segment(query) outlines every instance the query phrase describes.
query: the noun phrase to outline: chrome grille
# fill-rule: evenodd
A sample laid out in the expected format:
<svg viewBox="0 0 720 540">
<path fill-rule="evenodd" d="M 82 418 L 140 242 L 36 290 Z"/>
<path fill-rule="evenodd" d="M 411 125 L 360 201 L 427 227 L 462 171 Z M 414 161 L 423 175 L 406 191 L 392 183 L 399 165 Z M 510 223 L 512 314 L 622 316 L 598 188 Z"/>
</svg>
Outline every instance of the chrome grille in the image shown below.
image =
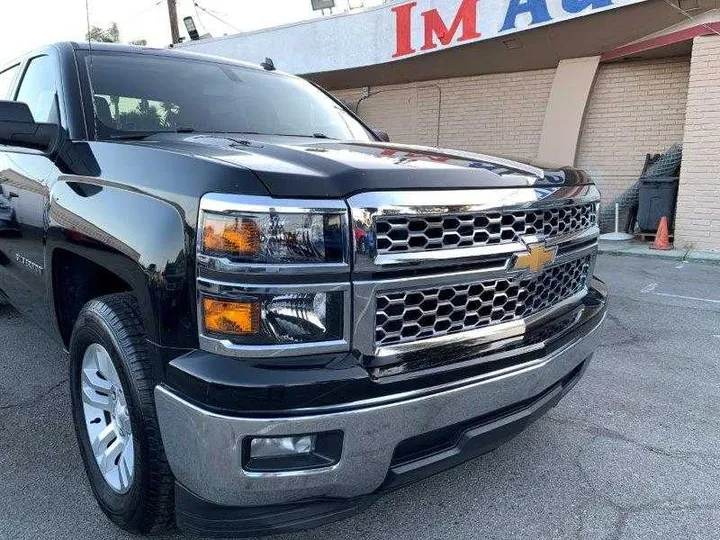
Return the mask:
<svg viewBox="0 0 720 540">
<path fill-rule="evenodd" d="M 589 255 L 551 268 L 537 275 L 517 278 L 504 278 L 489 280 L 476 283 L 410 291 L 383 293 L 376 297 L 376 346 L 401 343 L 459 332 L 523 318 L 543 310 L 578 292 L 585 287 L 593 256 Z"/>
<path fill-rule="evenodd" d="M 480 213 L 460 213 L 436 215 L 384 216 L 377 217 L 375 223 L 377 242 L 377 253 L 381 254 L 484 246 L 518 241 L 519 237 L 525 235 L 543 235 L 551 237 L 584 230 L 597 224 L 597 208 L 595 203 L 543 209 L 512 211 L 499 211 Z"/>
</svg>

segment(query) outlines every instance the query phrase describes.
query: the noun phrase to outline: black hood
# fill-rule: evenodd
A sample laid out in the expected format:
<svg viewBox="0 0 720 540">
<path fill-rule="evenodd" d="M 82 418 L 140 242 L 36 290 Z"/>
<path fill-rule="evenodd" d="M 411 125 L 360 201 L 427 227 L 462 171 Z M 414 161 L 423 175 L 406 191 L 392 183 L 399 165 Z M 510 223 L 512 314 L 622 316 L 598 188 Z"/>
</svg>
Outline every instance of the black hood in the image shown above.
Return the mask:
<svg viewBox="0 0 720 540">
<path fill-rule="evenodd" d="M 487 188 L 510 187 L 546 187 L 589 183 L 585 175 L 576 169 L 539 167 L 508 159 L 458 151 L 397 144 L 348 142 L 293 137 L 226 135 L 188 135 L 162 134 L 135 144 L 140 144 L 226 162 L 252 170 L 273 196 L 293 198 L 336 198 L 347 197 L 362 191 Z"/>
</svg>

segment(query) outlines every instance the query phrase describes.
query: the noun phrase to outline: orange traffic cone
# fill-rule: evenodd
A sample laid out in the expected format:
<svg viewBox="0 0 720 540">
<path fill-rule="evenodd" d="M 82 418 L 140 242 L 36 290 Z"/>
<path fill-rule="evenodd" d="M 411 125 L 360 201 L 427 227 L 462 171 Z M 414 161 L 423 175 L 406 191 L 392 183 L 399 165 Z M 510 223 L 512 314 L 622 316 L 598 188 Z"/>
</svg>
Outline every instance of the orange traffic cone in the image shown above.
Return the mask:
<svg viewBox="0 0 720 540">
<path fill-rule="evenodd" d="M 663 216 L 661 219 L 656 235 L 654 243 L 650 247 L 651 249 L 662 250 L 670 250 L 674 247 L 670 244 L 669 237 L 667 217 Z"/>
</svg>

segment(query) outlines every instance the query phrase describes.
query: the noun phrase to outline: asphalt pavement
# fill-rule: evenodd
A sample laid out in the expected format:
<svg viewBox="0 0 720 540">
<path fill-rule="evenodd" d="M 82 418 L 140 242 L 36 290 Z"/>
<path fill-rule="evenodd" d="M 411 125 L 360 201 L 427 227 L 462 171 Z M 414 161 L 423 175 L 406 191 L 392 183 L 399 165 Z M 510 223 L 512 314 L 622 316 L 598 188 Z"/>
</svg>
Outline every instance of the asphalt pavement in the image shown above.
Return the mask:
<svg viewBox="0 0 720 540">
<path fill-rule="evenodd" d="M 634 257 L 600 256 L 597 271 L 610 284 L 611 302 L 601 345 L 583 380 L 556 408 L 511 442 L 492 453 L 384 497 L 361 515 L 308 532 L 274 538 L 291 540 L 392 539 L 543 539 L 718 538 L 720 534 L 720 266 Z M 97 508 L 83 472 L 70 417 L 66 356 L 42 331 L 9 307 L 0 307 L 0 539 L 125 539 L 134 538 L 116 529 Z"/>
</svg>

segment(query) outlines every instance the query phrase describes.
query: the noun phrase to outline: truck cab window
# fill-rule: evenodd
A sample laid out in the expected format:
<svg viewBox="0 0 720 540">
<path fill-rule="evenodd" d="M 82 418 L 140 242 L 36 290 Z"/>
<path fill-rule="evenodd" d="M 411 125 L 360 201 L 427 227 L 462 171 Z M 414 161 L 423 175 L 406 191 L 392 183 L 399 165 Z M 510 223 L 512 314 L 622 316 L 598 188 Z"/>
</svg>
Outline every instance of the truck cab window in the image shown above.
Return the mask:
<svg viewBox="0 0 720 540">
<path fill-rule="evenodd" d="M 25 102 L 29 107 L 36 122 L 50 122 L 57 121 L 57 113 L 54 106 L 56 89 L 54 71 L 51 58 L 47 56 L 39 56 L 30 61 L 22 79 L 15 101 Z"/>
<path fill-rule="evenodd" d="M 172 132 L 180 129 L 200 132 L 247 133 L 312 137 L 317 134 L 334 139 L 368 141 L 373 139 L 362 125 L 322 91 L 302 79 L 255 68 L 202 60 L 186 60 L 135 54 L 110 54 L 94 53 L 86 58 L 97 123 L 98 137 L 102 139 L 117 137 L 130 133 Z"/>
<path fill-rule="evenodd" d="M 18 64 L 3 71 L 0 75 L 0 99 L 7 99 L 13 82 L 17 74 L 19 64 Z"/>
<path fill-rule="evenodd" d="M 177 117 L 179 109 L 175 103 L 168 101 L 159 101 L 126 96 L 94 94 L 94 103 L 96 118 L 100 124 L 99 128 L 106 127 L 124 131 L 143 131 L 172 130 L 177 129 Z"/>
</svg>

